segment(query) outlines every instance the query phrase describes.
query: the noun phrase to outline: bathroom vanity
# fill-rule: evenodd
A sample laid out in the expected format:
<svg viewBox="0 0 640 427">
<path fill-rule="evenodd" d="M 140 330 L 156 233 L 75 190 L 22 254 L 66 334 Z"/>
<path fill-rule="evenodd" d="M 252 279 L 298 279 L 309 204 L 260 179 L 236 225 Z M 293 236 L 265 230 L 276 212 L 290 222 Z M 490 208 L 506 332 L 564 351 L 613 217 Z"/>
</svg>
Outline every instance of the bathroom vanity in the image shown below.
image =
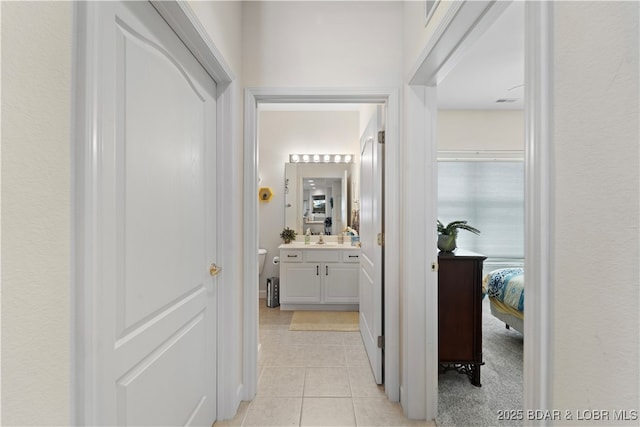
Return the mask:
<svg viewBox="0 0 640 427">
<path fill-rule="evenodd" d="M 349 243 L 341 244 L 334 242 L 328 242 L 324 244 L 313 243 L 306 245 L 301 242 L 280 245 L 280 310 L 318 310 L 357 311 L 359 304 L 359 266 L 360 248 Z"/>
</svg>

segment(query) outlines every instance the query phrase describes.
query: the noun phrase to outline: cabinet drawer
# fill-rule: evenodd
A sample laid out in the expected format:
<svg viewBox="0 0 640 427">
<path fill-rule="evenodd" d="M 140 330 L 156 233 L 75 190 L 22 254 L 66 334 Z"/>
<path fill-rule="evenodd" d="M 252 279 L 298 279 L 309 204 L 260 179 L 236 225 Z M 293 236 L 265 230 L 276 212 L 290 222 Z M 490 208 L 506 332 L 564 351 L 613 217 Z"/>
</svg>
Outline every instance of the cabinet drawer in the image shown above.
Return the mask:
<svg viewBox="0 0 640 427">
<path fill-rule="evenodd" d="M 360 253 L 359 251 L 351 250 L 347 250 L 343 252 L 342 262 L 347 263 L 359 263 L 360 257 Z"/>
<path fill-rule="evenodd" d="M 308 250 L 305 255 L 306 257 L 305 262 L 341 262 L 341 251 L 337 250 Z"/>
<path fill-rule="evenodd" d="M 303 255 L 301 250 L 286 250 L 284 249 L 280 251 L 280 261 L 283 262 L 302 262 Z"/>
</svg>

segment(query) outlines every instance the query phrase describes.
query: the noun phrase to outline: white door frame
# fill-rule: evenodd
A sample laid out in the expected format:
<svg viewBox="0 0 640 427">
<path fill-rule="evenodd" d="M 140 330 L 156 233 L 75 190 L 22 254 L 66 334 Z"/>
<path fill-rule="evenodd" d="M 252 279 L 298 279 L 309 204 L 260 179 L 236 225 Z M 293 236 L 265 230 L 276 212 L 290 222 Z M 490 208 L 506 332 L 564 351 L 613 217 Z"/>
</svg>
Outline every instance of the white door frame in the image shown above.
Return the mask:
<svg viewBox="0 0 640 427">
<path fill-rule="evenodd" d="M 399 284 L 400 275 L 399 267 L 400 257 L 400 191 L 401 187 L 399 91 L 395 89 L 295 89 L 273 88 L 249 88 L 245 90 L 244 105 L 244 243 L 244 324 L 243 387 L 245 400 L 252 400 L 257 389 L 258 316 L 258 201 L 258 155 L 257 136 L 258 103 L 385 103 L 387 107 L 385 194 L 385 283 Z M 389 400 L 398 401 L 400 388 L 399 317 L 399 286 L 385 286 L 385 390 Z"/>
<path fill-rule="evenodd" d="M 551 274 L 553 249 L 552 192 L 553 173 L 552 164 L 552 112 L 553 5 L 549 2 L 530 1 L 526 3 L 525 16 L 525 153 L 526 175 L 525 204 L 525 268 L 527 276 L 527 294 L 525 309 L 529 321 L 525 322 L 524 345 L 524 410 L 551 410 L 552 339 L 553 327 L 552 321 Z M 508 4 L 504 2 L 455 0 L 451 5 L 412 70 L 409 86 L 405 90 L 407 101 L 407 153 L 418 154 L 431 171 L 437 171 L 435 129 L 437 122 L 437 85 L 455 65 L 457 61 L 495 20 Z M 424 274 L 424 282 L 427 286 L 426 309 L 427 352 L 424 356 L 426 376 L 426 417 L 430 419 L 437 417 L 438 380 L 437 369 L 437 274 Z M 435 216 L 437 193 L 435 185 L 426 185 L 420 196 L 408 201 L 406 208 L 426 209 L 428 220 Z M 416 170 L 407 178 L 408 182 L 433 182 L 436 178 L 432 172 Z M 433 261 L 438 259 L 429 251 L 436 246 L 435 233 L 427 233 L 425 250 Z M 416 264 L 405 264 L 405 274 L 422 279 L 422 271 Z M 544 421 L 526 420 L 527 425 L 544 424 Z M 422 197 L 432 202 L 425 207 L 420 200 Z M 422 148 L 425 140 L 428 148 Z"/>
<path fill-rule="evenodd" d="M 94 308 L 97 294 L 95 287 L 97 272 L 96 248 L 98 244 L 96 226 L 101 213 L 96 203 L 97 177 L 97 159 L 99 155 L 98 129 L 101 125 L 98 120 L 98 82 L 101 71 L 97 66 L 97 48 L 101 41 L 97 31 L 98 9 L 94 2 L 75 2 L 74 7 L 74 72 L 72 88 L 74 92 L 72 154 L 73 215 L 72 256 L 72 327 L 71 358 L 72 386 L 71 407 L 72 425 L 94 425 L 97 421 L 95 394 L 96 379 L 95 364 L 99 356 L 96 350 Z M 224 345 L 217 345 L 218 419 L 232 417 L 235 413 L 241 398 L 227 392 L 236 389 L 240 381 L 234 373 L 239 369 L 229 369 L 229 365 L 238 365 L 239 354 L 230 354 L 229 349 L 239 348 L 237 335 L 229 325 L 239 322 L 228 311 L 228 301 L 234 298 L 233 287 L 223 285 L 236 282 L 237 260 L 224 249 L 233 246 L 234 236 L 232 232 L 240 226 L 232 207 L 239 205 L 239 185 L 232 171 L 233 151 L 230 144 L 219 143 L 217 154 L 218 181 L 216 190 L 219 198 L 228 202 L 217 204 L 219 264 L 225 267 L 224 277 L 220 275 L 218 294 L 218 341 Z M 217 125 L 216 137 L 218 141 L 232 141 L 234 136 L 232 115 L 235 76 L 188 4 L 182 0 L 172 1 L 152 1 L 151 3 L 210 75 L 217 84 Z"/>
</svg>

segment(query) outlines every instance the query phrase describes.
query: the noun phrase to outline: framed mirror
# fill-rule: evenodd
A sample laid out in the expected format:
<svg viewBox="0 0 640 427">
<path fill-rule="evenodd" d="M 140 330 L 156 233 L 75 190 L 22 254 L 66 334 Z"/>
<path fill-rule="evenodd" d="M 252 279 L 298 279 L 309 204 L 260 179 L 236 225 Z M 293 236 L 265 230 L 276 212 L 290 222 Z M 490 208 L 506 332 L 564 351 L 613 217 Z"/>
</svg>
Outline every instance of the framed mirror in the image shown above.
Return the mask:
<svg viewBox="0 0 640 427">
<path fill-rule="evenodd" d="M 304 234 L 308 228 L 314 234 L 323 233 L 327 235 L 334 235 L 342 232 L 348 224 L 349 196 L 347 191 L 351 170 L 351 164 L 341 164 L 285 163 L 285 226 L 293 229 L 299 234 Z"/>
</svg>

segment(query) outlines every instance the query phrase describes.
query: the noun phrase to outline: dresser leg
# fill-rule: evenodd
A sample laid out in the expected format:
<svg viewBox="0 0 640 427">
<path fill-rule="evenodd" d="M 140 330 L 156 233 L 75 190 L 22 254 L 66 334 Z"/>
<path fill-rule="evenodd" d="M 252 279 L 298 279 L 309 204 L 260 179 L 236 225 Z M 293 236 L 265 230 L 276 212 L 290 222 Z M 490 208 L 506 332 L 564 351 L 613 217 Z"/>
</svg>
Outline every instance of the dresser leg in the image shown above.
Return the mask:
<svg viewBox="0 0 640 427">
<path fill-rule="evenodd" d="M 443 373 L 445 373 L 450 370 L 454 370 L 461 374 L 465 374 L 469 379 L 472 385 L 479 387 L 481 387 L 481 377 L 480 368 L 483 363 L 445 363 L 439 365 Z"/>
<path fill-rule="evenodd" d="M 481 387 L 481 365 L 479 364 L 473 364 L 472 367 L 472 374 L 470 378 L 472 385 L 479 387 Z"/>
</svg>

